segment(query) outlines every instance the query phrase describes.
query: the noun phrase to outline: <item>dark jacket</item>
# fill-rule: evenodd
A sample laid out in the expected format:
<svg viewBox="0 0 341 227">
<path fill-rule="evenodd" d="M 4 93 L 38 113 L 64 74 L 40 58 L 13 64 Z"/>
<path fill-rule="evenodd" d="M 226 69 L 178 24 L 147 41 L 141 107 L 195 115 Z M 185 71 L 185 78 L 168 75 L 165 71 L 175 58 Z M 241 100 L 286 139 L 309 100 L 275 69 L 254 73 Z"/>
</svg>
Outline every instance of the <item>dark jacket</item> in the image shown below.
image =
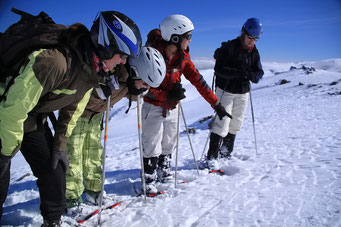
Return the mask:
<svg viewBox="0 0 341 227">
<path fill-rule="evenodd" d="M 214 67 L 216 78 L 216 86 L 225 91 L 232 93 L 238 94 L 242 94 L 246 93 L 250 91 L 250 85 L 249 81 L 256 83 L 261 79 L 264 73 L 261 65 L 259 53 L 255 45 L 251 51 L 248 49 L 244 49 L 242 45 L 241 39 L 239 37 L 234 40 L 222 43 L 221 47 L 216 50 L 214 54 L 214 58 L 216 59 L 215 67 Z"/>
</svg>

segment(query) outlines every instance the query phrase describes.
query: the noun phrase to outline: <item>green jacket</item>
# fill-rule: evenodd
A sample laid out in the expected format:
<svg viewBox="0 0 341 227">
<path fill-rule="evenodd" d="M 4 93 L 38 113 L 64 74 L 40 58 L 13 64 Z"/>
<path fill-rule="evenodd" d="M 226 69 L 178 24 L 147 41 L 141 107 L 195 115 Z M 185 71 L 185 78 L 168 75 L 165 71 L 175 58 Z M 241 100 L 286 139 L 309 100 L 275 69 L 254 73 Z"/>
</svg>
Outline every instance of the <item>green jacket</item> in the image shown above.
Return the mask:
<svg viewBox="0 0 341 227">
<path fill-rule="evenodd" d="M 63 82 L 67 68 L 66 60 L 63 54 L 57 49 L 43 49 L 33 52 L 29 57 L 29 63 L 21 68 L 20 73 L 6 95 L 6 100 L 0 103 L 0 137 L 2 145 L 1 154 L 8 156 L 13 156 L 20 147 L 23 137 L 24 132 L 30 131 L 28 120 L 28 116 L 34 116 L 40 113 L 46 113 L 60 110 L 55 132 L 53 144 L 53 150 L 66 151 L 66 138 L 70 135 L 75 125 L 77 120 L 82 114 L 91 94 L 93 88 L 98 86 L 98 77 L 92 67 L 92 52 L 90 46 L 89 32 L 85 26 L 80 24 L 75 24 L 70 27 L 66 33 L 65 37 L 72 54 L 72 59 L 70 77 L 66 82 Z"/>
</svg>

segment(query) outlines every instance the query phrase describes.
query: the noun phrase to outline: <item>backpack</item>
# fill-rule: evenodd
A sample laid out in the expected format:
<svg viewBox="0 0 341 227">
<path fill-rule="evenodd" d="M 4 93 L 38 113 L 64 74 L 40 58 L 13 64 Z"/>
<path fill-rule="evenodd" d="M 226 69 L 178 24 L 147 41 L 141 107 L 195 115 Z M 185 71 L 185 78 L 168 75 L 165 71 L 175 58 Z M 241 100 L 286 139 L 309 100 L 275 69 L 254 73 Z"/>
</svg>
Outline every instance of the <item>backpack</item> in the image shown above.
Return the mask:
<svg viewBox="0 0 341 227">
<path fill-rule="evenodd" d="M 231 40 L 226 41 L 228 42 L 223 42 L 221 43 L 221 47 L 217 48 L 214 53 L 214 59 L 217 60 L 219 59 L 220 61 L 220 57 L 222 53 L 223 50 L 224 52 L 224 48 L 226 48 L 228 44 L 229 46 L 228 49 L 230 55 L 234 55 L 235 53 L 234 49 L 234 45 L 229 45 L 230 44 Z"/>
<path fill-rule="evenodd" d="M 7 77 L 12 77 L 4 92 L 0 98 L 0 102 L 5 99 L 5 96 L 9 88 L 13 84 L 15 77 L 19 76 L 19 71 L 22 66 L 28 63 L 28 56 L 34 51 L 43 48 L 47 49 L 50 48 L 58 48 L 65 56 L 67 63 L 67 70 L 64 81 L 66 82 L 69 78 L 69 74 L 71 70 L 71 60 L 72 60 L 70 52 L 66 47 L 62 45 L 59 39 L 61 35 L 67 28 L 65 25 L 57 24 L 44 12 L 40 12 L 39 15 L 35 16 L 25 12 L 12 8 L 11 11 L 21 16 L 21 19 L 16 23 L 9 26 L 4 33 L 0 33 L 0 82 L 6 82 Z"/>
</svg>

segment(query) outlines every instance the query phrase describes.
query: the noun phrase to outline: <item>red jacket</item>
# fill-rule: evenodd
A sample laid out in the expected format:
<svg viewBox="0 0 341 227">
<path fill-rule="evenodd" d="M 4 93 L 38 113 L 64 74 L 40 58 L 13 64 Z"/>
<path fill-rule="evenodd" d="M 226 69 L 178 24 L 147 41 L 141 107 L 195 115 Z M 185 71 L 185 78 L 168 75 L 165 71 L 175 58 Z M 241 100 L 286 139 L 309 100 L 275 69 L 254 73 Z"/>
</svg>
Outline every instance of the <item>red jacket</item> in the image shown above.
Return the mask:
<svg viewBox="0 0 341 227">
<path fill-rule="evenodd" d="M 170 63 L 169 58 L 166 53 L 166 43 L 162 41 L 161 35 L 159 29 L 154 29 L 148 34 L 148 38 L 153 37 L 156 41 L 153 42 L 147 41 L 148 44 L 153 47 L 160 51 L 163 56 L 166 63 L 166 75 L 161 85 L 157 88 L 150 88 L 148 94 L 144 97 L 144 101 L 150 103 L 154 105 L 163 107 L 165 109 L 174 109 L 178 102 L 167 101 L 167 92 L 173 89 L 175 82 L 181 82 L 181 75 L 183 74 L 187 80 L 189 80 L 196 88 L 201 95 L 214 109 L 214 104 L 218 102 L 218 99 L 206 82 L 202 76 L 195 67 L 193 63 L 190 58 L 189 52 L 188 48 L 186 51 L 182 51 L 183 56 L 183 60 L 180 62 L 181 57 L 179 52 L 173 58 Z"/>
</svg>

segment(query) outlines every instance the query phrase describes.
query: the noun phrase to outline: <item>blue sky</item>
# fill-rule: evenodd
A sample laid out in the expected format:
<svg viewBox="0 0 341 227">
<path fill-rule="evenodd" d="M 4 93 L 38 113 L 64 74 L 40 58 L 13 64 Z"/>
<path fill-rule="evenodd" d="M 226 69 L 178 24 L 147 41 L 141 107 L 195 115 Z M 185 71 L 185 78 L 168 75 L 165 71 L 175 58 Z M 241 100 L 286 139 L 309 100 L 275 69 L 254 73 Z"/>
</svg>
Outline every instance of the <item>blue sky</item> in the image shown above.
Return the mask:
<svg viewBox="0 0 341 227">
<path fill-rule="evenodd" d="M 215 49 L 219 47 L 222 41 L 233 39 L 239 35 L 242 24 L 250 17 L 258 17 L 263 23 L 264 32 L 261 38 L 256 44 L 264 61 L 312 61 L 333 58 L 341 58 L 341 0 L 255 0 L 251 1 L 247 0 L 236 1 L 226 0 L 209 1 L 195 0 L 180 1 L 176 0 L 166 1 L 128 0 L 124 1 L 104 0 L 81 1 L 65 0 L 0 0 L 0 31 L 2 32 L 12 23 L 16 22 L 20 17 L 9 11 L 12 7 L 35 14 L 45 10 L 57 23 L 69 25 L 75 22 L 81 22 L 90 28 L 97 13 L 104 10 L 114 10 L 122 12 L 134 20 L 140 28 L 144 43 L 149 30 L 158 27 L 163 18 L 171 14 L 182 14 L 191 19 L 194 24 L 195 28 L 190 46 L 190 51 L 192 58 L 202 57 L 207 58 L 212 58 Z"/>
</svg>

